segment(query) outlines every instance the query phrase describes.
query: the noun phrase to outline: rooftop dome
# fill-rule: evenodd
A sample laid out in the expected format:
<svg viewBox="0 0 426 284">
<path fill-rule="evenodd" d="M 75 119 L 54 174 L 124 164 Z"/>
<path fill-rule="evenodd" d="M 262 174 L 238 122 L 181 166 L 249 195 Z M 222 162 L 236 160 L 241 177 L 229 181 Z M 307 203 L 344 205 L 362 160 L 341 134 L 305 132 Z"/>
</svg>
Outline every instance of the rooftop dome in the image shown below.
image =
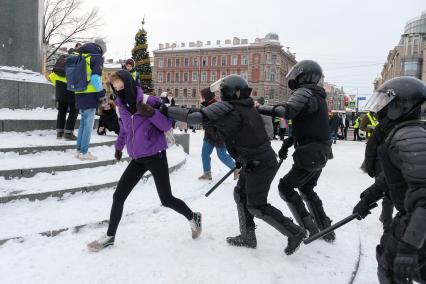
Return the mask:
<svg viewBox="0 0 426 284">
<path fill-rule="evenodd" d="M 421 15 L 408 21 L 406 25 L 404 30 L 404 34 L 426 34 L 426 11 L 423 11 Z"/>
<path fill-rule="evenodd" d="M 268 40 L 279 40 L 279 38 L 278 34 L 270 32 L 271 33 L 266 34 L 265 39 Z"/>
</svg>

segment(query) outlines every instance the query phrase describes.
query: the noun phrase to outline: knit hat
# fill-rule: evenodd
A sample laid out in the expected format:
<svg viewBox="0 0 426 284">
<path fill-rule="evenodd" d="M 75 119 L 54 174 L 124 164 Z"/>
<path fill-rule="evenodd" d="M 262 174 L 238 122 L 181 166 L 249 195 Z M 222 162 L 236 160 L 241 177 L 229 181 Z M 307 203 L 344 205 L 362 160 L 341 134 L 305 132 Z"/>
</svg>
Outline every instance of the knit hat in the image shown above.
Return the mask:
<svg viewBox="0 0 426 284">
<path fill-rule="evenodd" d="M 210 91 L 210 88 L 206 88 L 201 90 L 201 95 L 204 99 L 204 100 L 208 102 L 209 101 L 211 101 L 214 97 L 215 99 L 215 95 L 214 93 Z"/>
<path fill-rule="evenodd" d="M 102 55 L 104 55 L 105 54 L 107 50 L 106 43 L 102 38 L 96 38 L 94 41 L 94 43 L 101 47 L 102 51 Z"/>
<path fill-rule="evenodd" d="M 260 105 L 264 105 L 265 101 L 266 100 L 262 97 L 261 97 L 257 99 L 257 101 Z"/>
</svg>

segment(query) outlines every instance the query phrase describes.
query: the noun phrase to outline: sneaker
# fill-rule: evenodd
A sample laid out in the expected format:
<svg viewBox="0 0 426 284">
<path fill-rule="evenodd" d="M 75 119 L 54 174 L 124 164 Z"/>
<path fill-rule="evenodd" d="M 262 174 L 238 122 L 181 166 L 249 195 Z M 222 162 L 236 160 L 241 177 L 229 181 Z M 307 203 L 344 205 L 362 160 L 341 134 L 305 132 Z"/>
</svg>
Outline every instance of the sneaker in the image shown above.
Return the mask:
<svg viewBox="0 0 426 284">
<path fill-rule="evenodd" d="M 236 169 L 234 172 L 234 180 L 238 180 L 240 175 L 240 170 L 242 169 Z"/>
<path fill-rule="evenodd" d="M 99 238 L 99 239 L 92 242 L 87 245 L 88 250 L 92 252 L 98 252 L 103 249 L 110 246 L 114 245 L 115 238 L 116 237 L 112 236 L 103 235 L 103 236 Z"/>
<path fill-rule="evenodd" d="M 77 139 L 77 137 L 72 133 L 64 133 L 63 137 L 65 140 L 72 141 L 76 141 Z"/>
<path fill-rule="evenodd" d="M 197 179 L 201 180 L 212 180 L 212 176 L 210 171 L 208 172 L 206 172 Z"/>
<path fill-rule="evenodd" d="M 193 214 L 193 218 L 194 219 L 190 220 L 190 225 L 192 234 L 192 238 L 194 239 L 198 238 L 201 234 L 202 230 L 202 225 L 201 220 L 202 222 L 202 217 L 201 213 L 197 212 L 194 212 Z"/>
<path fill-rule="evenodd" d="M 62 138 L 64 134 L 64 132 L 57 132 L 56 139 L 62 139 Z"/>
<path fill-rule="evenodd" d="M 78 157 L 80 153 L 80 151 L 76 149 L 70 149 L 66 150 L 66 152 L 71 154 L 77 158 L 78 158 Z"/>
<path fill-rule="evenodd" d="M 97 157 L 93 155 L 89 152 L 85 153 L 87 154 L 79 153 L 78 155 L 78 159 L 83 160 L 81 161 L 90 160 L 97 160 Z"/>
</svg>

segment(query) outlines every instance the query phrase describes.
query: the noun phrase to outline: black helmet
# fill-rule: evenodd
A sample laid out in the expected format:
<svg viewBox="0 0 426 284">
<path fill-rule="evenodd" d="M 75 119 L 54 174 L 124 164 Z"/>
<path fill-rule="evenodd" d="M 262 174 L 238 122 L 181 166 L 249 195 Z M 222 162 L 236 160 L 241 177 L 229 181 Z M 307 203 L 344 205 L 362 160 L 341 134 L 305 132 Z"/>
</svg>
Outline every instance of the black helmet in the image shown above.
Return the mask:
<svg viewBox="0 0 426 284">
<path fill-rule="evenodd" d="M 370 98 L 365 107 L 368 110 L 378 113 L 379 117 L 383 118 L 387 116 L 390 120 L 397 120 L 409 114 L 417 107 L 419 107 L 419 113 L 415 114 L 417 119 L 420 115 L 420 107 L 422 103 L 426 101 L 426 85 L 420 80 L 416 78 L 407 76 L 400 77 L 397 77 L 387 81 L 379 87 L 375 93 Z"/>
<path fill-rule="evenodd" d="M 322 69 L 318 63 L 312 60 L 302 60 L 292 67 L 287 74 L 286 77 L 288 81 L 288 85 L 291 90 L 297 89 L 300 85 L 307 84 L 318 84 L 322 77 L 323 76 Z"/>
<path fill-rule="evenodd" d="M 229 75 L 223 78 L 222 78 L 210 85 L 210 91 L 214 93 L 220 91 L 220 96 L 222 101 L 228 101 L 236 99 L 240 99 L 249 97 L 252 89 L 248 87 L 248 83 L 243 77 L 236 75 Z"/>
</svg>

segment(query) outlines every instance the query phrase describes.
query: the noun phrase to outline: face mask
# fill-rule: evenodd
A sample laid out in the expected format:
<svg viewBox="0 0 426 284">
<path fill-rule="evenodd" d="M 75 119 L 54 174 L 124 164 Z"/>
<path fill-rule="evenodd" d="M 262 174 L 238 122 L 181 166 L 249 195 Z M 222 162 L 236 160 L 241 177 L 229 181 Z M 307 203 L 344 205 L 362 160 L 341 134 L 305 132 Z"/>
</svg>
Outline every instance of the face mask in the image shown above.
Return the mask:
<svg viewBox="0 0 426 284">
<path fill-rule="evenodd" d="M 125 91 L 123 88 L 122 90 L 116 91 L 117 96 L 122 97 L 124 97 L 125 93 Z"/>
</svg>

